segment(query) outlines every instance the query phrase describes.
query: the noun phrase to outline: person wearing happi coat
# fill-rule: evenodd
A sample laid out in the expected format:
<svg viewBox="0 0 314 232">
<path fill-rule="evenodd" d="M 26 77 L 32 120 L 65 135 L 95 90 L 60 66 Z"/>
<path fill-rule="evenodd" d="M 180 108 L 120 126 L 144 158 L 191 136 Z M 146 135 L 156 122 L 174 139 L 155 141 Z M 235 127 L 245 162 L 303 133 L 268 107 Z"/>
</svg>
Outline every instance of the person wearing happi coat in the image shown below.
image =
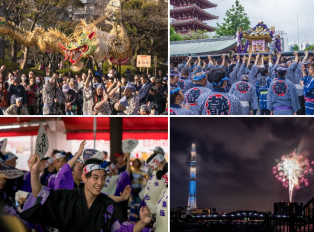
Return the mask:
<svg viewBox="0 0 314 232">
<path fill-rule="evenodd" d="M 254 65 L 252 67 L 251 71 L 249 72 L 248 79 L 249 83 L 250 83 L 254 86 L 256 86 L 256 82 L 258 78 L 258 75 L 259 67 L 263 67 L 264 65 L 264 55 L 260 56 L 260 54 L 257 54 L 257 55 L 255 59 Z M 251 56 L 251 53 L 250 54 Z"/>
<path fill-rule="evenodd" d="M 201 61 L 200 57 L 196 58 L 198 59 L 197 64 L 191 67 L 190 68 L 190 63 L 192 59 L 192 58 L 190 55 L 187 62 L 181 70 L 181 75 L 179 80 L 177 84 L 180 88 L 182 92 L 183 93 L 184 93 L 194 85 L 191 79 L 191 77 L 195 75 L 197 73 L 202 71 L 201 62 Z"/>
<path fill-rule="evenodd" d="M 165 185 L 164 189 L 160 192 L 159 200 L 157 204 L 156 221 L 153 227 L 155 228 L 155 232 L 162 232 L 167 231 L 168 225 L 168 176 L 168 164 L 169 163 L 165 164 L 162 170 L 157 171 L 156 175 L 158 180 L 163 180 Z"/>
<path fill-rule="evenodd" d="M 193 115 L 193 113 L 192 111 L 188 109 L 182 108 L 181 104 L 184 100 L 184 96 L 179 86 L 178 88 L 172 88 L 170 91 L 170 115 Z"/>
<path fill-rule="evenodd" d="M 165 185 L 164 181 L 157 178 L 157 173 L 159 170 L 163 170 L 163 168 L 166 163 L 166 161 L 163 153 L 154 153 L 147 159 L 146 163 L 153 171 L 152 175 L 150 176 L 147 184 L 144 190 L 144 196 L 143 200 L 142 205 L 145 204 L 149 209 L 152 214 L 157 214 L 157 204 L 159 200 L 159 197 L 162 191 L 165 187 Z"/>
<path fill-rule="evenodd" d="M 284 67 L 278 67 L 276 72 L 279 78 L 271 82 L 268 93 L 267 98 L 267 107 L 271 114 L 272 115 L 295 115 L 300 108 L 297 92 L 295 87 L 291 81 L 285 79 L 286 74 L 288 69 Z"/>
<path fill-rule="evenodd" d="M 298 97 L 300 104 L 301 110 L 299 110 L 297 114 L 300 115 L 306 115 L 305 102 L 304 90 L 303 73 L 303 66 L 307 65 L 311 63 L 311 60 L 307 58 L 309 58 L 309 51 L 305 51 L 305 55 L 302 61 L 303 62 L 299 62 L 295 72 L 296 77 L 295 77 L 299 82 L 299 84 L 295 84 L 295 85 L 297 89 Z"/>
<path fill-rule="evenodd" d="M 21 223 L 20 226 L 20 230 L 18 231 L 27 231 L 26 228 L 30 228 L 31 226 L 25 221 L 20 219 L 18 211 L 15 205 L 14 198 L 11 197 L 5 190 L 5 188 L 7 181 L 11 179 L 11 177 L 5 174 L 0 171 L 0 216 L 3 215 L 5 215 L 8 220 L 9 215 L 10 216 L 16 218 L 16 223 Z M 0 229 L 4 229 L 2 228 L 0 228 Z"/>
<path fill-rule="evenodd" d="M 197 101 L 198 97 L 204 93 L 211 92 L 213 91 L 207 87 L 207 75 L 203 72 L 199 72 L 201 73 L 196 73 L 192 78 L 195 85 L 187 91 L 186 92 L 184 95 L 184 99 L 185 99 L 184 103 L 188 105 L 193 114 L 197 115 L 198 113 Z"/>
<path fill-rule="evenodd" d="M 181 70 L 181 74 L 179 80 L 178 78 L 178 82 L 175 84 L 179 87 L 180 87 L 181 90 L 184 94 L 192 85 L 193 87 L 193 84 L 191 80 L 192 79 L 189 79 L 190 74 L 188 68 L 182 68 Z"/>
<path fill-rule="evenodd" d="M 258 108 L 258 102 L 256 93 L 255 88 L 252 84 L 248 83 L 248 77 L 247 75 L 243 75 L 241 79 L 242 80 L 235 83 L 234 83 L 229 91 L 230 94 L 232 94 L 238 98 L 240 102 L 242 111 L 242 115 L 248 115 L 253 114 L 253 110 L 257 110 Z"/>
<path fill-rule="evenodd" d="M 22 190 L 20 191 L 31 192 L 30 176 L 30 172 L 28 172 L 24 171 L 24 175 L 16 178 L 6 178 L 6 182 L 2 190 L 13 199 L 15 199 L 15 195 L 17 191 Z M 5 164 L 10 166 L 14 168 L 16 167 L 16 161 L 18 158 L 16 155 L 10 152 L 5 152 L 3 155 L 4 160 L 3 160 Z"/>
<path fill-rule="evenodd" d="M 226 92 L 226 89 L 229 78 L 226 77 L 226 73 L 222 68 L 218 68 L 212 70 L 209 74 L 209 80 L 212 84 L 214 86 L 214 90 L 210 93 L 205 93 L 200 96 L 197 101 L 198 111 L 198 115 L 241 115 L 242 111 L 241 109 L 241 105 L 238 98 L 235 96 Z"/>
<path fill-rule="evenodd" d="M 227 76 L 229 76 L 230 80 L 230 84 L 231 86 L 238 81 L 237 76 L 239 71 L 240 63 L 240 57 L 241 56 L 237 55 L 237 61 L 235 64 L 233 60 L 232 63 L 229 67 L 228 66 L 229 72 Z"/>
<path fill-rule="evenodd" d="M 306 115 L 314 115 L 314 78 L 313 80 L 314 74 L 314 63 L 311 63 L 308 72 L 308 76 L 306 73 L 304 65 L 302 69 L 302 70 L 304 86 L 304 93 L 305 107 Z"/>
<path fill-rule="evenodd" d="M 55 189 L 55 186 L 60 184 L 57 182 L 61 179 L 57 179 L 57 174 L 58 176 L 59 171 L 61 171 L 62 167 L 67 164 L 67 162 L 66 153 L 63 151 L 58 151 L 58 152 L 54 154 L 53 160 L 53 164 L 55 168 L 57 173 L 55 174 L 53 174 L 49 177 L 47 187 L 51 189 Z"/>
<path fill-rule="evenodd" d="M 140 219 L 136 224 L 128 225 L 124 222 L 123 215 L 120 209 L 113 200 L 101 192 L 106 180 L 106 171 L 102 164 L 104 162 L 97 159 L 88 159 L 84 164 L 83 169 L 82 180 L 84 183 L 84 188 L 79 188 L 72 190 L 52 190 L 40 184 L 39 177 L 39 155 L 33 155 L 32 160 L 31 175 L 32 193 L 26 202 L 23 211 L 20 215 L 22 218 L 30 222 L 34 222 L 44 224 L 51 227 L 59 229 L 60 232 L 103 232 L 107 231 L 118 232 L 139 232 L 150 231 L 145 227 L 151 220 L 152 216 L 147 207 L 140 208 Z"/>
<path fill-rule="evenodd" d="M 268 69 L 264 67 L 259 70 L 259 74 L 258 79 L 256 83 L 256 94 L 258 98 L 259 101 L 260 115 L 269 115 L 270 113 L 270 112 L 267 108 L 267 96 L 270 84 L 272 80 L 271 79 L 268 75 Z"/>
</svg>

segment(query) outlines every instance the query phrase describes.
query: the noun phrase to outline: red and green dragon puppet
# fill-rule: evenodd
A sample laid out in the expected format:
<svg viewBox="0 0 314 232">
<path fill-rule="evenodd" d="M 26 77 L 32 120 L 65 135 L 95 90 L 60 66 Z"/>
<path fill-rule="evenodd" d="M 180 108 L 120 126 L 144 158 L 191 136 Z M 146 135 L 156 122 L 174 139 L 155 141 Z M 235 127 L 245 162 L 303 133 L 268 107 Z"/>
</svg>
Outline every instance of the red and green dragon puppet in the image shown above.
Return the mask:
<svg viewBox="0 0 314 232">
<path fill-rule="evenodd" d="M 117 64 L 124 64 L 128 63 L 130 54 L 130 42 L 126 30 L 123 26 L 114 24 L 107 20 L 105 21 L 113 26 L 110 32 L 103 31 L 96 26 L 99 22 L 105 20 L 105 16 L 92 23 L 88 24 L 83 19 L 76 27 L 73 33 L 69 36 L 67 36 L 62 32 L 56 29 L 50 29 L 46 30 L 41 27 L 36 27 L 32 32 L 26 31 L 1 17 L 0 18 L 0 34 L 9 36 L 14 40 L 27 47 L 36 46 L 43 52 L 57 52 L 65 55 L 65 60 L 69 60 L 72 65 L 71 70 L 78 71 L 83 68 L 84 64 L 81 60 L 83 58 L 94 57 L 95 61 L 99 62 L 103 60 L 108 60 L 112 63 Z"/>
</svg>

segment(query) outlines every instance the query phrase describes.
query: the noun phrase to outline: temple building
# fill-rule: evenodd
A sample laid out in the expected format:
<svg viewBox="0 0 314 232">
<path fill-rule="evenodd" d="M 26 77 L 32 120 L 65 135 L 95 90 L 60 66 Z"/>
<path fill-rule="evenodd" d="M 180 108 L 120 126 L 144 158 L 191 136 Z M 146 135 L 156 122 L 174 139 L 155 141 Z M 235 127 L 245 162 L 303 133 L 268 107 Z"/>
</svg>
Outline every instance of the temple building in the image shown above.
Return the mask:
<svg viewBox="0 0 314 232">
<path fill-rule="evenodd" d="M 210 21 L 208 20 L 218 19 L 218 17 L 209 13 L 205 9 L 217 7 L 217 5 L 207 0 L 170 0 L 170 4 L 174 7 L 170 11 L 170 16 L 173 20 L 171 23 L 177 33 L 184 34 L 188 33 L 191 31 L 201 30 L 205 30 L 211 32 L 215 31 L 215 28 L 205 23 L 204 21 Z"/>
<path fill-rule="evenodd" d="M 207 39 L 196 40 L 174 41 L 170 41 L 170 59 L 171 63 L 177 64 L 181 62 L 187 58 L 185 57 L 192 56 L 203 56 L 207 57 L 209 55 L 222 54 L 226 54 L 235 49 L 238 40 L 233 37 L 219 37 L 221 38 Z"/>
</svg>

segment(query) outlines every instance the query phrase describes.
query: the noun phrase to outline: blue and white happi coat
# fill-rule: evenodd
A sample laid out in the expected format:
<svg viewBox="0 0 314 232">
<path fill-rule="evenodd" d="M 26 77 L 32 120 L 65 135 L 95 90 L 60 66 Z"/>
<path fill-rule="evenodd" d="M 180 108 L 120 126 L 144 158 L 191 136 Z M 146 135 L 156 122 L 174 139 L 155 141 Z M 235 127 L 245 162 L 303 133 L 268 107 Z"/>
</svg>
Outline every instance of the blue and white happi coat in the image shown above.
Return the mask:
<svg viewBox="0 0 314 232">
<path fill-rule="evenodd" d="M 242 111 L 241 109 L 241 105 L 238 98 L 231 94 L 227 93 L 224 89 L 220 88 L 215 88 L 213 92 L 210 92 L 202 94 L 197 100 L 198 112 L 199 115 L 241 115 Z"/>
</svg>

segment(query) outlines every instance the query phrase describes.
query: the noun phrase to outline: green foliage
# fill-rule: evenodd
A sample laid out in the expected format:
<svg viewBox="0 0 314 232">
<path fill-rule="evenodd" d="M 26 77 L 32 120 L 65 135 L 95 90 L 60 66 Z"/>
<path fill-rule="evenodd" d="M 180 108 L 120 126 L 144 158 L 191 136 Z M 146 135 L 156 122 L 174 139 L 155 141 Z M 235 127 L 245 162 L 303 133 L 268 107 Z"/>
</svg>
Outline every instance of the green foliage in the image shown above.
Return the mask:
<svg viewBox="0 0 314 232">
<path fill-rule="evenodd" d="M 136 68 L 131 65 L 121 65 L 121 72 L 123 75 L 126 71 L 126 69 L 130 69 L 132 71 L 130 72 L 135 72 L 136 70 Z M 109 71 L 112 67 L 113 66 L 110 66 L 109 62 L 104 62 L 103 67 L 103 71 L 104 73 L 108 73 Z"/>
<path fill-rule="evenodd" d="M 19 68 L 19 65 L 14 62 L 10 61 L 12 60 L 7 59 L 6 58 L 4 63 L 6 67 L 6 70 L 10 71 L 10 72 Z M 0 61 L 1 67 L 3 63 L 3 61 L 1 58 Z"/>
<path fill-rule="evenodd" d="M 43 76 L 43 77 L 47 75 L 46 74 L 45 70 L 38 70 L 38 68 L 27 68 L 19 71 L 23 74 L 24 74 L 28 75 L 30 71 L 34 71 L 33 72 L 35 75 L 36 77 L 36 75 Z"/>
<path fill-rule="evenodd" d="M 308 46 L 305 50 L 306 51 L 313 51 L 314 49 L 314 45 L 312 45 Z"/>
<path fill-rule="evenodd" d="M 298 44 L 294 45 L 293 50 L 294 51 L 299 51 L 300 50 L 298 45 L 296 45 Z"/>
<path fill-rule="evenodd" d="M 207 36 L 207 31 L 205 30 L 198 30 L 194 31 L 189 33 L 189 34 L 181 36 L 185 39 L 183 40 L 190 40 L 205 39 L 209 38 L 208 34 Z"/>
<path fill-rule="evenodd" d="M 170 41 L 179 41 L 183 40 L 183 38 L 180 34 L 176 33 L 174 27 L 170 26 Z"/>
<path fill-rule="evenodd" d="M 227 10 L 226 15 L 224 19 L 224 21 L 221 25 L 217 23 L 218 30 L 217 28 L 216 33 L 216 34 L 220 36 L 235 36 L 238 29 L 242 27 L 243 31 L 249 29 L 250 27 L 250 22 L 249 18 L 246 13 L 244 7 L 241 5 L 239 0 L 236 0 L 231 9 Z"/>
<path fill-rule="evenodd" d="M 76 74 L 81 74 L 85 72 L 86 74 L 88 71 L 88 69 L 87 68 L 83 68 L 83 69 L 77 72 L 74 71 L 70 69 L 60 69 L 55 71 L 58 73 L 64 74 L 70 72 L 71 72 L 75 75 Z"/>
<path fill-rule="evenodd" d="M 122 75 L 125 74 L 125 73 L 127 69 L 130 69 L 131 73 L 135 73 L 140 71 L 140 69 L 132 66 L 133 65 L 121 65 L 121 71 Z M 162 73 L 167 73 L 168 71 L 168 65 L 158 64 L 156 70 L 158 71 L 160 69 L 164 72 Z M 108 71 L 112 68 L 109 63 L 110 62 L 104 62 L 103 67 L 103 73 L 108 73 Z M 149 68 L 149 73 L 153 73 L 154 72 L 154 68 Z M 144 69 L 145 68 L 142 68 L 142 72 L 145 72 Z"/>
<path fill-rule="evenodd" d="M 131 63 L 135 68 L 136 62 L 136 56 L 140 54 L 151 55 L 153 56 L 156 55 L 160 61 L 165 62 L 168 60 L 168 6 L 167 2 L 163 1 L 132 0 L 128 0 L 123 3 L 122 8 L 122 22 L 128 32 L 129 37 L 131 42 L 131 50 L 132 52 Z"/>
</svg>

